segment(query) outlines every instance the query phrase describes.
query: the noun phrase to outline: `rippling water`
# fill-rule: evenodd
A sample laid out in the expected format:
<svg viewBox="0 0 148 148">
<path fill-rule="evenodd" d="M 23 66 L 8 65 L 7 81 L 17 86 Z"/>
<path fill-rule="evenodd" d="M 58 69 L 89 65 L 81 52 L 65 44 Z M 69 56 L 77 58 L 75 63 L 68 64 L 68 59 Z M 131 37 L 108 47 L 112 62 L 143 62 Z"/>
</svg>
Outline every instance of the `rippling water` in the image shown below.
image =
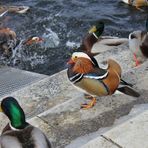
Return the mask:
<svg viewBox="0 0 148 148">
<path fill-rule="evenodd" d="M 103 20 L 105 23 L 105 28 L 104 35 L 110 35 L 122 37 L 128 37 L 128 35 L 131 31 L 141 29 L 145 29 L 145 20 L 148 13 L 148 9 L 144 7 L 144 11 L 140 11 L 123 3 L 118 0 L 55 0 L 6 0 L 2 2 L 2 4 L 15 5 L 23 5 L 30 6 L 30 10 L 25 14 L 8 14 L 1 18 L 1 22 L 3 22 L 3 25 L 12 28 L 17 34 L 18 38 L 22 40 L 32 35 L 43 37 L 45 39 L 43 43 L 30 46 L 31 47 L 18 47 L 16 50 L 14 55 L 9 59 L 1 59 L 1 63 L 4 63 L 18 68 L 51 75 L 65 68 L 66 62 L 69 57 L 70 50 L 70 46 L 75 46 L 79 44 L 82 38 L 90 27 L 92 25 L 98 20 Z"/>
</svg>

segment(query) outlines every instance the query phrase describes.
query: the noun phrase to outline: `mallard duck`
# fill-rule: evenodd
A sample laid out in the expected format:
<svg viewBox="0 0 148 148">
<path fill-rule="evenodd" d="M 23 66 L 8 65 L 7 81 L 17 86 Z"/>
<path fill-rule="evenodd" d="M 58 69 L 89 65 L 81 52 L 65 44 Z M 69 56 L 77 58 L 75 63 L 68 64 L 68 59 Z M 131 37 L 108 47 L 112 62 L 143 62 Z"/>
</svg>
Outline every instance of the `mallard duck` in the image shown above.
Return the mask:
<svg viewBox="0 0 148 148">
<path fill-rule="evenodd" d="M 115 61 L 111 59 L 108 60 L 108 67 L 109 68 L 105 69 L 100 68 L 95 58 L 92 56 L 83 52 L 74 52 L 72 55 L 71 59 L 68 62 L 69 67 L 68 68 L 67 74 L 70 81 L 75 86 L 89 96 L 92 100 L 87 104 L 82 104 L 82 108 L 86 109 L 90 108 L 95 105 L 96 101 L 95 95 L 96 96 L 103 96 L 112 95 L 117 90 L 128 95 L 134 96 L 135 97 L 139 97 L 140 95 L 139 93 L 132 89 L 132 85 L 124 81 L 121 77 L 121 68 L 119 64 Z"/>
<path fill-rule="evenodd" d="M 0 28 L 0 49 L 3 54 L 8 56 L 8 54 L 9 56 L 13 48 L 15 48 L 17 43 L 16 34 L 14 31 L 9 28 Z"/>
<path fill-rule="evenodd" d="M 95 45 L 93 44 L 97 42 L 99 38 L 102 34 L 104 30 L 104 22 L 100 21 L 98 21 L 94 27 L 93 25 L 87 34 L 86 34 L 82 41 L 81 45 L 79 46 L 81 46 L 81 50 L 88 52 L 91 52 L 92 46 Z"/>
<path fill-rule="evenodd" d="M 134 66 L 137 66 L 144 62 L 148 57 L 148 20 L 147 18 L 146 25 L 146 31 L 135 31 L 129 34 L 129 48 L 131 51 L 133 55 L 133 59 L 135 62 Z"/>
<path fill-rule="evenodd" d="M 123 2 L 136 7 L 137 8 L 144 6 L 148 6 L 148 1 L 146 0 L 122 0 Z"/>
<path fill-rule="evenodd" d="M 51 145 L 48 139 L 43 132 L 39 129 L 33 126 L 26 122 L 25 115 L 23 110 L 15 98 L 11 97 L 7 97 L 2 100 L 0 107 L 0 111 L 2 112 L 9 118 L 10 122 L 10 123 L 4 128 L 0 137 L 0 146 L 3 148 L 43 148 L 51 148 Z"/>
<path fill-rule="evenodd" d="M 27 6 L 10 6 L 4 5 L 0 5 L 0 14 L 4 13 L 5 12 L 19 13 L 22 14 L 22 13 L 26 13 L 29 9 L 29 7 Z"/>
</svg>

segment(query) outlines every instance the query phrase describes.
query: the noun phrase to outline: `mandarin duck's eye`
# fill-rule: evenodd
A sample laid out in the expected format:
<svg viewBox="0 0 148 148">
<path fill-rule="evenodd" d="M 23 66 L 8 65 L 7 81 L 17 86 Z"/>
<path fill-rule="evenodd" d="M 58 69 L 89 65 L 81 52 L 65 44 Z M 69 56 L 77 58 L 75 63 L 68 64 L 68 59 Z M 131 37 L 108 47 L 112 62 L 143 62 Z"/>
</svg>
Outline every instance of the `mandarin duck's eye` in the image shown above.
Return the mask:
<svg viewBox="0 0 148 148">
<path fill-rule="evenodd" d="M 75 60 L 76 59 L 79 57 L 75 56 Z"/>
</svg>

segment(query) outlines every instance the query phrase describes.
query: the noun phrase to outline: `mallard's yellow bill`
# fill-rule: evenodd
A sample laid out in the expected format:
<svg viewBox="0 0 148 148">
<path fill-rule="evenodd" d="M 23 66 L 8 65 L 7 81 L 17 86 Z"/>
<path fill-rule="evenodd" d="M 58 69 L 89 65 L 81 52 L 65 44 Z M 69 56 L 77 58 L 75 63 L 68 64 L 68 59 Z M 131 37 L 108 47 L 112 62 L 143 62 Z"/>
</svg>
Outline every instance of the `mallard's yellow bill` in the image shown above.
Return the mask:
<svg viewBox="0 0 148 148">
<path fill-rule="evenodd" d="M 1 107 L 0 105 L 0 112 L 4 112 L 3 111 Z"/>
<path fill-rule="evenodd" d="M 93 26 L 89 31 L 89 33 L 93 33 L 97 31 L 96 26 Z"/>
</svg>

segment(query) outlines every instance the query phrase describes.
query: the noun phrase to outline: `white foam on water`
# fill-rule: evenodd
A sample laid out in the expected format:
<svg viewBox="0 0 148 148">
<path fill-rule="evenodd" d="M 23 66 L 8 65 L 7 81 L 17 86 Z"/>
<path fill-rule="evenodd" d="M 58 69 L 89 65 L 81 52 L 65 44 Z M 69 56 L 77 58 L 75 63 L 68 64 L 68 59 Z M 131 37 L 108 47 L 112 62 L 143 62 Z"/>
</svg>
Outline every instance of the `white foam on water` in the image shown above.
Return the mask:
<svg viewBox="0 0 148 148">
<path fill-rule="evenodd" d="M 111 129 L 118 125 L 119 125 L 132 118 L 145 111 L 146 110 L 148 110 L 148 104 L 141 104 L 139 105 L 135 105 L 133 109 L 131 110 L 129 114 L 120 118 L 115 120 L 114 124 L 110 127 L 101 128 L 97 131 L 86 135 L 84 136 L 79 137 L 74 140 L 68 145 L 64 148 L 73 148 L 80 147 L 85 144 L 101 135 Z"/>
<path fill-rule="evenodd" d="M 80 45 L 80 43 L 76 43 L 68 40 L 66 43 L 66 46 L 69 47 L 79 47 Z"/>
<path fill-rule="evenodd" d="M 58 46 L 60 42 L 60 40 L 57 34 L 58 33 L 53 32 L 50 28 L 46 28 L 46 30 L 47 32 L 43 34 L 43 37 L 45 40 L 44 44 L 45 42 L 44 47 L 47 48 L 48 47 L 53 48 Z"/>
</svg>

